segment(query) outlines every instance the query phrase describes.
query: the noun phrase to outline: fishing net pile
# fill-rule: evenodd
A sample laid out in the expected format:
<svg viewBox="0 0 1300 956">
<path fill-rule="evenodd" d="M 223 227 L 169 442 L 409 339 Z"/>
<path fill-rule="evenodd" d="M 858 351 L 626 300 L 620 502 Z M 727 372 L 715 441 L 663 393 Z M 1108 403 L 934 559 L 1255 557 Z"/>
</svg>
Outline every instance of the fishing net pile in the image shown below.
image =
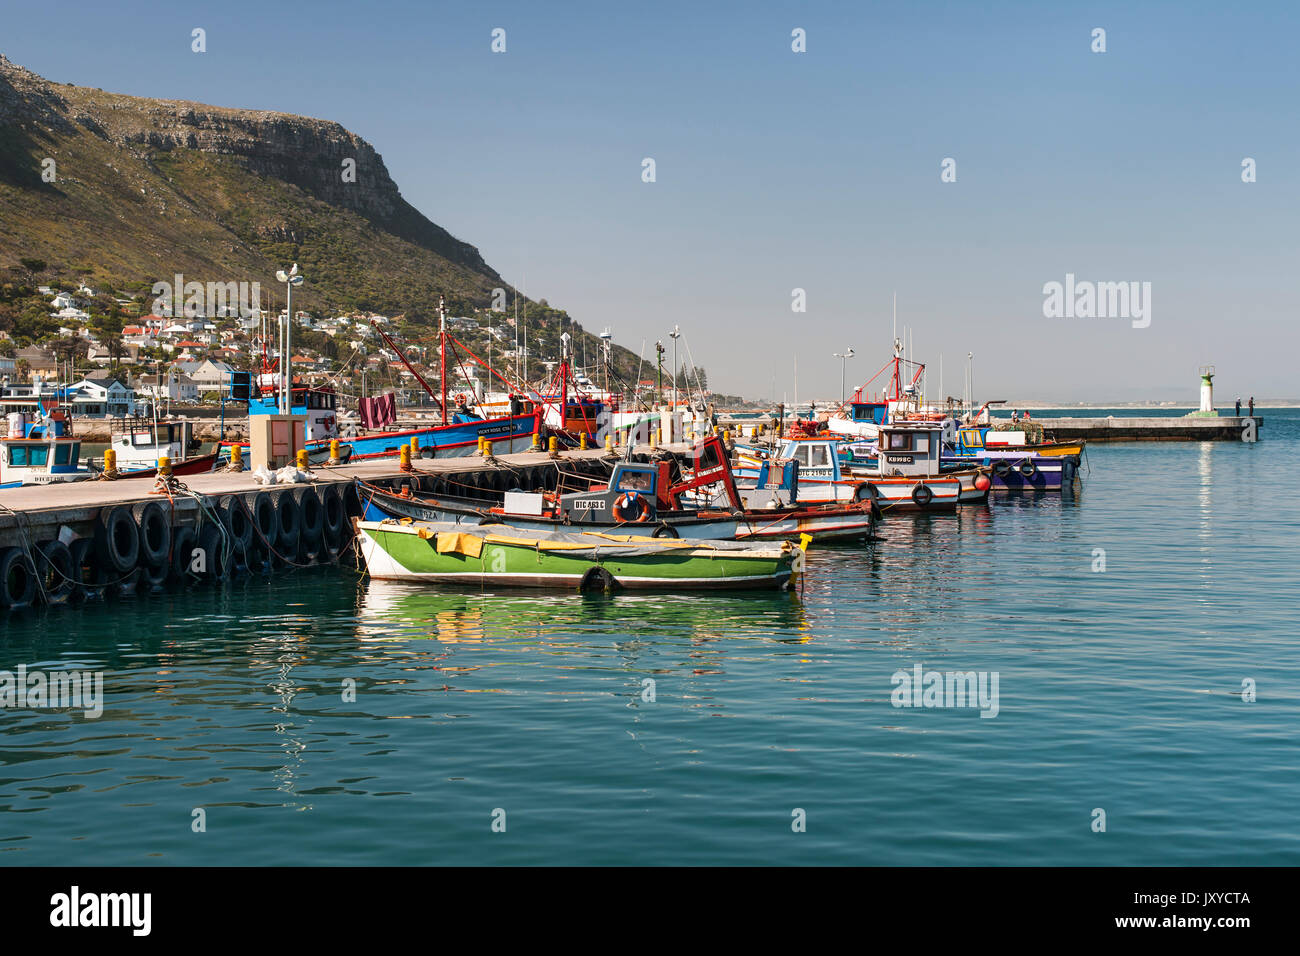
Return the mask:
<svg viewBox="0 0 1300 956">
<path fill-rule="evenodd" d="M 999 421 L 990 426 L 990 431 L 1024 431 L 1026 444 L 1042 444 L 1044 431 L 1041 423 L 1032 420 L 1027 422 L 1022 421 L 1014 423 L 1007 421 Z"/>
</svg>

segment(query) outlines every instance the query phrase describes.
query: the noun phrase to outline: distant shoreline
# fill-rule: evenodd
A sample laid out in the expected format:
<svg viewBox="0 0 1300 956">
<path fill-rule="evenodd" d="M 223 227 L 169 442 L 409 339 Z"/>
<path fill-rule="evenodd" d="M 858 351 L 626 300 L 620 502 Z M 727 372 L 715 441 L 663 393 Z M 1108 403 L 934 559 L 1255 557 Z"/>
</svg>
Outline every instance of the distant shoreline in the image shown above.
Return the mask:
<svg viewBox="0 0 1300 956">
<path fill-rule="evenodd" d="M 1080 411 L 1110 409 L 1139 410 L 1175 410 L 1184 409 L 1194 412 L 1199 406 L 1193 403 L 1162 404 L 1158 403 L 1097 403 L 1075 404 L 1029 403 L 1007 403 L 992 408 L 994 414 L 1005 411 L 1009 412 L 1014 409 L 1035 411 L 1044 410 L 1076 410 Z M 1256 402 L 1255 407 L 1257 412 L 1264 409 L 1300 408 L 1300 401 L 1266 402 Z M 1217 406 L 1218 411 L 1223 414 L 1232 414 L 1235 409 L 1235 402 Z M 1243 414 L 1248 409 L 1248 403 L 1242 402 Z"/>
</svg>

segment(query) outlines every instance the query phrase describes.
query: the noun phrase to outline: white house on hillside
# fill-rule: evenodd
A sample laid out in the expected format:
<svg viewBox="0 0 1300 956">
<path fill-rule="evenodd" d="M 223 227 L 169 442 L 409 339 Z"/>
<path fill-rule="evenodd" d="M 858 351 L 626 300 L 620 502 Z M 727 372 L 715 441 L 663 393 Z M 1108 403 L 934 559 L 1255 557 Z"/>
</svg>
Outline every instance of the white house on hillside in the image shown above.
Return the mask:
<svg viewBox="0 0 1300 956">
<path fill-rule="evenodd" d="M 228 390 L 230 383 L 230 373 L 234 371 L 233 367 L 224 362 L 212 359 L 204 359 L 200 361 L 178 363 L 177 367 L 180 372 L 190 378 L 201 392 L 215 391 L 219 392 Z"/>
<path fill-rule="evenodd" d="M 80 297 L 70 293 L 63 292 L 54 296 L 50 304 L 53 309 L 58 310 L 62 310 L 71 308 L 76 309 L 84 308 L 88 303 Z"/>
<path fill-rule="evenodd" d="M 87 378 L 69 387 L 73 397 L 71 403 L 74 415 L 81 417 L 125 417 L 135 414 L 135 392 L 115 379 L 95 379 Z"/>
<path fill-rule="evenodd" d="M 186 375 L 173 368 L 169 372 L 158 375 L 145 375 L 140 377 L 136 384 L 138 394 L 157 400 L 168 400 L 176 402 L 197 402 L 200 395 L 198 386 Z"/>
</svg>

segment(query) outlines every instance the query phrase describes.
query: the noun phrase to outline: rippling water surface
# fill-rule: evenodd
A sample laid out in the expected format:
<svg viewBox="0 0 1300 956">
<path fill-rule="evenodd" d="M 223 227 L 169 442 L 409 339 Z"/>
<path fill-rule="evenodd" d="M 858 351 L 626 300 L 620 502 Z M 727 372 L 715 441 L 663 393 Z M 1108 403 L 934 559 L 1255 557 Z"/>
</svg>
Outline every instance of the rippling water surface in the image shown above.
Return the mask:
<svg viewBox="0 0 1300 956">
<path fill-rule="evenodd" d="M 813 549 L 802 595 L 606 596 L 455 591 L 364 581 L 348 570 L 318 569 L 264 581 L 15 615 L 0 625 L 0 670 L 102 669 L 106 708 L 98 720 L 62 711 L 0 709 L 0 864 L 403 864 L 462 863 L 1295 864 L 1300 862 L 1297 737 L 1300 721 L 1296 471 L 1300 418 L 1295 411 L 1267 411 L 1259 445 L 1157 443 L 1091 447 L 1081 496 L 1000 499 L 954 516 L 888 517 L 875 545 Z M 990 720 L 969 708 L 894 708 L 891 674 L 922 668 L 997 674 L 1000 711 Z M 1106 833 L 1093 832 L 1094 809 L 1106 811 Z M 1245 679 L 1256 684 L 1257 701 L 1241 700 Z M 806 832 L 792 832 L 795 810 L 806 814 Z M 194 832 L 195 809 L 206 814 L 206 832 Z M 505 832 L 493 832 L 494 811 L 504 811 Z"/>
</svg>

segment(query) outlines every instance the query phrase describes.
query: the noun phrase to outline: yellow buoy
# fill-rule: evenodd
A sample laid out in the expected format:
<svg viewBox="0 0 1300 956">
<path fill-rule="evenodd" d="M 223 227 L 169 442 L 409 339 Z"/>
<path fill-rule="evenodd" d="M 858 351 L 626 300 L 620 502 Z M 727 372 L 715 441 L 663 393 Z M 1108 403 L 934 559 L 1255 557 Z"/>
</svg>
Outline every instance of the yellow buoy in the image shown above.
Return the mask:
<svg viewBox="0 0 1300 956">
<path fill-rule="evenodd" d="M 157 470 L 159 475 L 163 477 L 170 477 L 172 473 L 171 466 L 171 461 L 169 456 L 162 456 L 157 459 Z"/>
<path fill-rule="evenodd" d="M 238 444 L 230 446 L 231 464 L 236 468 L 242 468 L 242 446 Z"/>
<path fill-rule="evenodd" d="M 111 447 L 104 450 L 104 472 L 111 474 L 116 472 L 116 453 Z"/>
<path fill-rule="evenodd" d="M 306 449 L 299 449 L 296 454 L 296 462 L 299 469 L 304 471 L 308 470 L 309 464 L 308 457 L 308 453 Z"/>
<path fill-rule="evenodd" d="M 584 431 L 580 435 L 580 450 L 587 450 L 588 446 L 588 433 Z"/>
<path fill-rule="evenodd" d="M 330 463 L 335 464 L 339 462 L 340 442 L 336 439 L 331 439 L 330 444 Z"/>
<path fill-rule="evenodd" d="M 399 466 L 401 470 L 406 471 L 412 470 L 411 461 L 411 449 L 409 445 L 402 445 L 400 449 L 399 462 Z"/>
<path fill-rule="evenodd" d="M 550 457 L 559 457 L 558 446 L 558 439 L 554 436 L 549 437 L 549 453 Z"/>
</svg>

